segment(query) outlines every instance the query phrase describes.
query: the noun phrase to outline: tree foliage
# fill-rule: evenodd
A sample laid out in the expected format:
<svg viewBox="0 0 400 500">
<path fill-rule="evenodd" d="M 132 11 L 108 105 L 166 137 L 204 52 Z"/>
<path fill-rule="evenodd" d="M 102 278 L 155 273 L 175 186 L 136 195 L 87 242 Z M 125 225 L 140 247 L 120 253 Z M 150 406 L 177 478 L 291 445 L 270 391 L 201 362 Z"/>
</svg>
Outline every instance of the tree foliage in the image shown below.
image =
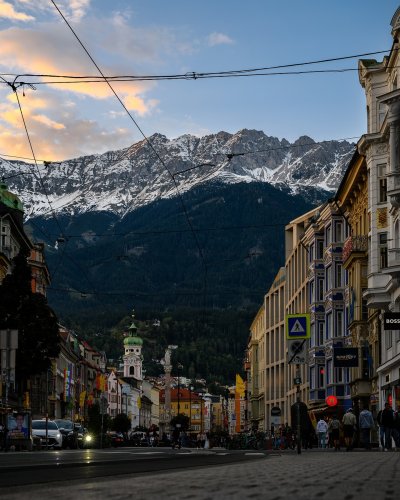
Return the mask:
<svg viewBox="0 0 400 500">
<path fill-rule="evenodd" d="M 111 423 L 112 430 L 117 431 L 115 432 L 127 433 L 131 428 L 131 422 L 128 416 L 124 413 L 119 413 L 112 421 L 112 425 Z"/>
<path fill-rule="evenodd" d="M 11 274 L 7 275 L 0 286 L 0 323 L 1 329 L 18 329 L 18 348 L 16 354 L 16 364 L 17 380 L 21 381 L 32 375 L 45 371 L 51 366 L 51 358 L 58 356 L 60 350 L 59 341 L 59 332 L 57 319 L 52 309 L 48 305 L 44 295 L 31 293 L 31 270 L 28 264 L 26 254 L 20 252 L 13 260 L 13 270 Z"/>
</svg>

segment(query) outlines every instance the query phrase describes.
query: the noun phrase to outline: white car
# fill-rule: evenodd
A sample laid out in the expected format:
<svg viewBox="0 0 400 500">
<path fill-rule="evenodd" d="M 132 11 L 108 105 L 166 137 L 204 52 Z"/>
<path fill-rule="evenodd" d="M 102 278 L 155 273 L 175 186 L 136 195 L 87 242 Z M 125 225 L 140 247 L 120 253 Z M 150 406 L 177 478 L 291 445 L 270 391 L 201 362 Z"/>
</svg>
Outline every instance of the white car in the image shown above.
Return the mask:
<svg viewBox="0 0 400 500">
<path fill-rule="evenodd" d="M 46 419 L 42 420 L 32 420 L 32 436 L 40 437 L 42 447 L 44 447 L 48 444 L 49 447 L 60 449 L 62 448 L 62 435 L 57 425 L 54 421 L 50 420 L 47 421 L 47 437 L 48 439 L 46 444 Z"/>
</svg>

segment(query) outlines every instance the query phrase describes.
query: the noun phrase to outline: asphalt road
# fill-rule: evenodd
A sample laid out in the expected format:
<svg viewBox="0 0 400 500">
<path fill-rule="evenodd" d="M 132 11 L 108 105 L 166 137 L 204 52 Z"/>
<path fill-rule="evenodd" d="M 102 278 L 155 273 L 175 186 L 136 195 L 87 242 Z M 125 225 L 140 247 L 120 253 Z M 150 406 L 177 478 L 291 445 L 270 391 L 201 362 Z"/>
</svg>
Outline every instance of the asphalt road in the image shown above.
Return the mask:
<svg viewBox="0 0 400 500">
<path fill-rule="evenodd" d="M 71 452 L 62 452 L 58 459 L 62 464 L 57 466 L 57 452 L 51 456 L 51 452 L 9 455 L 11 464 L 4 466 L 4 455 L 0 455 L 0 500 L 10 500 L 55 498 L 59 500 L 82 499 L 106 499 L 121 500 L 131 498 L 138 500 L 212 500 L 227 499 L 232 500 L 255 499 L 281 500 L 397 500 L 400 496 L 400 452 L 358 451 L 308 450 L 299 455 L 292 451 L 266 453 L 248 452 L 227 452 L 223 450 L 206 451 L 182 450 L 174 452 L 167 450 L 151 456 L 152 450 L 123 450 L 92 451 L 90 461 L 87 453 Z M 29 480 L 29 485 L 23 485 L 25 475 Z M 19 486 L 6 486 L 6 484 L 14 484 L 17 479 Z M 17 465 L 21 459 L 21 466 L 18 472 Z M 94 462 L 84 465 L 85 460 Z"/>
<path fill-rule="evenodd" d="M 194 450 L 190 449 L 172 450 L 168 448 L 122 448 L 118 449 L 92 450 L 73 450 L 7 453 L 0 454 L 0 482 L 2 494 L 8 488 L 75 480 L 88 481 L 89 479 L 158 472 L 163 471 L 227 464 L 254 459 L 264 458 L 264 454 L 255 452 L 228 452 L 224 450 Z"/>
</svg>

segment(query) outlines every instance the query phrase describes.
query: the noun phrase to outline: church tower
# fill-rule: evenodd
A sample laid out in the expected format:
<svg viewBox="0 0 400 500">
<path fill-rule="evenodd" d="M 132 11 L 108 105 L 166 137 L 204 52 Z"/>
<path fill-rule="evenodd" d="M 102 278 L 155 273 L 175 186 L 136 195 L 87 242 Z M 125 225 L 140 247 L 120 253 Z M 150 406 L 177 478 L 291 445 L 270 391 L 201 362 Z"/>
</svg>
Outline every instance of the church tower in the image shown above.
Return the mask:
<svg viewBox="0 0 400 500">
<path fill-rule="evenodd" d="M 134 311 L 132 311 L 132 322 L 128 330 L 128 335 L 124 339 L 124 354 L 123 358 L 124 368 L 124 377 L 132 377 L 140 381 L 142 380 L 142 360 L 143 362 L 142 351 L 143 341 L 137 334 L 137 328 L 134 322 Z"/>
</svg>

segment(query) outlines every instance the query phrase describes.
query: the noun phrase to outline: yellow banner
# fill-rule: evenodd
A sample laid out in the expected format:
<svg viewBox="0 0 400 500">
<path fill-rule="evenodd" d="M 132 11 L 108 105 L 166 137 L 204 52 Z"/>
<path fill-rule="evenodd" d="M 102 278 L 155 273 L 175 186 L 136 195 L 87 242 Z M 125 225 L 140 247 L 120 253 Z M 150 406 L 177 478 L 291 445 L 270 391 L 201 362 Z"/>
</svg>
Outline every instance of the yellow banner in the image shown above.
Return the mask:
<svg viewBox="0 0 400 500">
<path fill-rule="evenodd" d="M 240 397 L 244 397 L 245 393 L 245 384 L 243 380 L 239 374 L 236 374 L 236 384 L 235 391 Z"/>
<path fill-rule="evenodd" d="M 85 400 L 86 396 L 86 391 L 82 391 L 80 394 L 79 401 L 79 405 L 81 408 L 84 407 Z"/>
</svg>

